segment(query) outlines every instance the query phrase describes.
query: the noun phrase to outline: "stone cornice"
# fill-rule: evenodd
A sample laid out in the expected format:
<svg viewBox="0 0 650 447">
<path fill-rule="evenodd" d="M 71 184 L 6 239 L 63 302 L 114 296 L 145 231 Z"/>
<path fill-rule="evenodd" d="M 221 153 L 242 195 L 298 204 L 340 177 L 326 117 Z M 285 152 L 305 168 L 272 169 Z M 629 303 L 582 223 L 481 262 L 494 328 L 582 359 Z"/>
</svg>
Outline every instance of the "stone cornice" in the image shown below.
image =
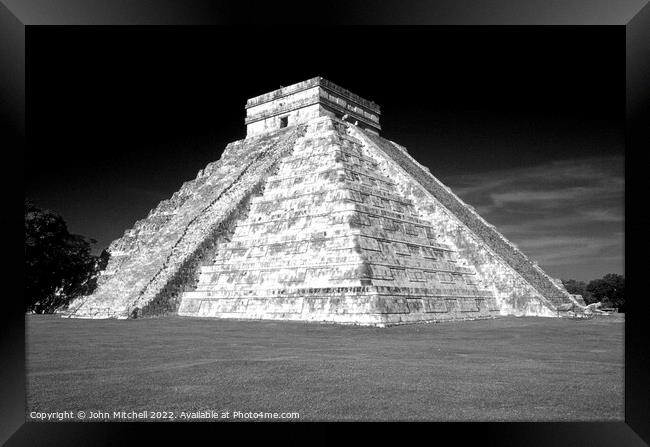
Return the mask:
<svg viewBox="0 0 650 447">
<path fill-rule="evenodd" d="M 267 111 L 250 116 L 245 118 L 245 123 L 246 125 L 265 119 L 295 110 L 317 104 L 319 103 L 325 107 L 339 112 L 346 113 L 352 116 L 357 120 L 362 122 L 378 130 L 382 130 L 378 122 L 375 122 L 349 109 L 320 96 L 312 98 L 308 98 L 298 101 Z"/>
<path fill-rule="evenodd" d="M 374 113 L 380 115 L 380 106 L 372 101 L 367 100 L 321 77 L 316 77 L 311 79 L 298 83 L 255 97 L 248 99 L 245 108 L 247 109 L 272 101 L 295 94 L 302 91 L 319 86 L 335 94 L 339 95 L 361 107 L 365 108 Z"/>
</svg>

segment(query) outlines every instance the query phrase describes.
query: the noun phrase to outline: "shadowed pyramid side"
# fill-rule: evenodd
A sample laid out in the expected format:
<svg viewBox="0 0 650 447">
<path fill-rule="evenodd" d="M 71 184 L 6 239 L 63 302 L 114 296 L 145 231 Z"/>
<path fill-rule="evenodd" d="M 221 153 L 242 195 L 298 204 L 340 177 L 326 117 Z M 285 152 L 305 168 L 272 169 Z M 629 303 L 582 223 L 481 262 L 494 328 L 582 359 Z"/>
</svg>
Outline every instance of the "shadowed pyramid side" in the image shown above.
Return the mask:
<svg viewBox="0 0 650 447">
<path fill-rule="evenodd" d="M 555 316 L 567 306 L 579 309 L 585 304 L 577 300 L 496 230 L 458 197 L 446 186 L 431 174 L 428 168 L 420 164 L 408 154 L 405 148 L 376 134 L 364 131 L 349 124 L 350 133 L 361 140 L 367 149 L 383 159 L 383 170 L 395 178 L 399 178 L 406 195 L 412 198 L 427 221 L 432 222 L 438 233 L 445 235 L 446 240 L 458 248 L 461 256 L 467 259 L 477 270 L 483 283 L 494 290 L 502 314 Z"/>
</svg>

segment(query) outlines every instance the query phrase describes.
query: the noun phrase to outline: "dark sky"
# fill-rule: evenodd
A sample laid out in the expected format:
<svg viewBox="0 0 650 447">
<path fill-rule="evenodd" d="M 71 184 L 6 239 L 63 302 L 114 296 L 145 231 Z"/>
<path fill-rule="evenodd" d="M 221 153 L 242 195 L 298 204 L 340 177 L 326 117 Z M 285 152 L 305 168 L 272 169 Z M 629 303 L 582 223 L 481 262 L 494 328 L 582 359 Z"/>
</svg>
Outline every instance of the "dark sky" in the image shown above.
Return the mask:
<svg viewBox="0 0 650 447">
<path fill-rule="evenodd" d="M 589 280 L 610 272 L 623 273 L 624 176 L 625 38 L 624 27 L 573 27 L 297 28 L 276 26 L 239 28 L 127 27 L 93 28 L 28 28 L 27 120 L 29 132 L 26 160 L 26 196 L 38 205 L 62 214 L 72 231 L 98 240 L 96 250 L 100 251 L 210 162 L 218 159 L 226 143 L 245 137 L 244 105 L 247 98 L 319 75 L 381 105 L 382 135 L 407 147 L 410 153 L 553 276 Z"/>
</svg>

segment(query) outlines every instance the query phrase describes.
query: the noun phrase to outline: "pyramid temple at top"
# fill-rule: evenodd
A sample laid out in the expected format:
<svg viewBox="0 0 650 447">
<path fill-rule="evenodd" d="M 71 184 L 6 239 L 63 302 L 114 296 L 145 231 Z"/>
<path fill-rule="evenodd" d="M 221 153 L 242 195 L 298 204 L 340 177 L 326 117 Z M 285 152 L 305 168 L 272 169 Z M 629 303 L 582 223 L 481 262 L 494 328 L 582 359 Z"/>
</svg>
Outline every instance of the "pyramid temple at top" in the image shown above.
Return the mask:
<svg viewBox="0 0 650 447">
<path fill-rule="evenodd" d="M 247 138 L 228 144 L 219 161 L 210 163 L 192 179 L 109 246 L 111 257 L 94 293 L 71 302 L 66 315 L 75 318 L 130 318 L 169 314 L 200 317 L 318 321 L 382 326 L 409 322 L 485 318 L 501 315 L 557 316 L 570 309 L 582 309 L 585 302 L 569 293 L 444 185 L 398 144 L 380 136 L 380 107 L 318 76 L 247 100 L 246 107 Z"/>
</svg>

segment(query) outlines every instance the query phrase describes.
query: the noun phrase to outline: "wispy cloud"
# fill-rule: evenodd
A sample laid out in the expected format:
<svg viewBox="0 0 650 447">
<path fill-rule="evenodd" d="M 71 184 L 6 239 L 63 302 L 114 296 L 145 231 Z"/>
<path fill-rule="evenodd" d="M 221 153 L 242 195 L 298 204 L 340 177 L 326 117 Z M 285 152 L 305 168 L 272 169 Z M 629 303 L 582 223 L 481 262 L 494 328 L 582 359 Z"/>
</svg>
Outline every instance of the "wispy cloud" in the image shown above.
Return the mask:
<svg viewBox="0 0 650 447">
<path fill-rule="evenodd" d="M 476 208 L 479 213 L 528 255 L 553 274 L 567 277 L 591 274 L 596 277 L 614 268 L 622 273 L 624 244 L 623 228 L 624 222 L 624 162 L 622 157 L 601 157 L 595 158 L 556 161 L 540 165 L 516 169 L 468 174 L 445 179 L 446 183 L 465 201 Z M 586 271 L 584 265 L 590 265 Z"/>
</svg>

